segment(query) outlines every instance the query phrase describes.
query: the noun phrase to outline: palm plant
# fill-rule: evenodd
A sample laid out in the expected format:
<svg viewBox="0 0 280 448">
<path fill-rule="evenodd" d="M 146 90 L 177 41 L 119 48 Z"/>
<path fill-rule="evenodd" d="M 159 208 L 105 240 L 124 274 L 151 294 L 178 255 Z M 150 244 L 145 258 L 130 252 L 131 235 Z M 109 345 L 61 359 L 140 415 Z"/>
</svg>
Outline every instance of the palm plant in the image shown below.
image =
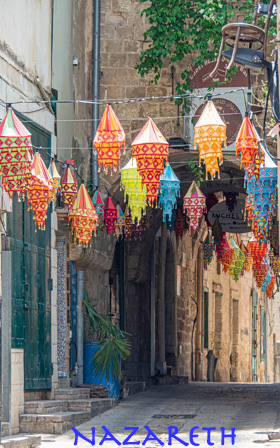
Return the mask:
<svg viewBox="0 0 280 448">
<path fill-rule="evenodd" d="M 100 380 L 106 373 L 106 380 L 108 380 L 112 370 L 112 378 L 114 382 L 121 377 L 121 369 L 120 360 L 124 360 L 129 356 L 131 349 L 131 345 L 127 338 L 129 334 L 119 329 L 109 320 L 107 316 L 101 316 L 90 303 L 86 296 L 84 303 L 87 314 L 87 329 L 91 329 L 92 333 L 96 336 L 99 341 L 99 348 L 91 360 L 91 365 L 95 374 L 100 374 Z"/>
</svg>

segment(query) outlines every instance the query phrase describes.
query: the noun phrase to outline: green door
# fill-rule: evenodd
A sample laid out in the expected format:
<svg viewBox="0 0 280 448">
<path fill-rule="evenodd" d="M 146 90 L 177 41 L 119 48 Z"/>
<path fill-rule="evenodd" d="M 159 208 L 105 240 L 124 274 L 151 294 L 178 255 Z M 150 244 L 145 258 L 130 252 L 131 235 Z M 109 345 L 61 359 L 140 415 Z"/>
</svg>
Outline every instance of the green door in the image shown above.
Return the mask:
<svg viewBox="0 0 280 448">
<path fill-rule="evenodd" d="M 252 291 L 251 293 L 252 297 L 252 380 L 253 382 L 257 382 L 257 312 L 258 296 L 256 292 Z"/>
<path fill-rule="evenodd" d="M 12 348 L 24 348 L 24 356 L 25 390 L 51 389 L 51 341 L 50 337 L 51 323 L 51 303 L 50 299 L 51 279 L 51 265 L 50 261 L 51 249 L 51 214 L 49 210 L 46 222 L 46 231 L 38 230 L 36 233 L 32 213 L 28 209 L 27 201 L 19 203 L 14 196 L 13 205 L 13 212 L 8 214 L 8 233 L 10 237 L 12 257 Z M 33 125 L 31 126 L 26 125 L 32 133 L 32 141 L 35 146 L 50 147 L 50 135 Z"/>
</svg>

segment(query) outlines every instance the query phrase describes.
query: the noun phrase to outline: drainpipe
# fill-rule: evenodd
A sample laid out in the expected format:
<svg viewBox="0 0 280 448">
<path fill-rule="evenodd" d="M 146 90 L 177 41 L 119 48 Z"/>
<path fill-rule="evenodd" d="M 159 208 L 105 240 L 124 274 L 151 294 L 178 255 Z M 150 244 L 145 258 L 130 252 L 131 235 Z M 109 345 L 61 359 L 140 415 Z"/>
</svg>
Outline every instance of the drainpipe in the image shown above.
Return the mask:
<svg viewBox="0 0 280 448">
<path fill-rule="evenodd" d="M 153 241 L 153 245 L 152 245 L 150 257 L 151 269 L 151 284 L 150 288 L 151 298 L 151 377 L 155 377 L 155 241 Z"/>
<path fill-rule="evenodd" d="M 84 294 L 84 271 L 77 271 L 77 368 L 78 366 L 76 381 L 76 385 L 83 385 L 83 354 L 84 356 L 83 350 L 84 340 L 83 336 L 84 330 L 84 310 L 83 306 Z"/>
<path fill-rule="evenodd" d="M 197 322 L 196 341 L 195 364 L 195 371 L 196 381 L 202 381 L 202 340 L 201 336 L 202 332 L 202 280 L 203 282 L 202 273 L 202 247 L 200 244 L 197 259 L 197 305 L 198 309 Z"/>
<path fill-rule="evenodd" d="M 92 110 L 93 122 L 92 130 L 93 134 L 93 141 L 97 130 L 99 115 L 99 106 L 97 102 L 99 99 L 99 85 L 100 63 L 100 0 L 94 0 L 94 21 L 93 44 L 93 106 Z M 98 156 L 97 151 L 92 151 L 91 164 L 91 178 L 93 187 L 99 187 L 98 162 Z"/>
</svg>

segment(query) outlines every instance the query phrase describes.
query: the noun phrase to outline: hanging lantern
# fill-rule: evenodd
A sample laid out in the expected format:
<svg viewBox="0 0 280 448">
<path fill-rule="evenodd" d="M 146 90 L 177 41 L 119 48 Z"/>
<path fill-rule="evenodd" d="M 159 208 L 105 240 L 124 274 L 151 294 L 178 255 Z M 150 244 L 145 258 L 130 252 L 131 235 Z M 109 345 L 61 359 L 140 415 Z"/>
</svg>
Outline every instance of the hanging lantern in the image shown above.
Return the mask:
<svg viewBox="0 0 280 448">
<path fill-rule="evenodd" d="M 125 216 L 119 204 L 118 203 L 116 208 L 117 210 L 117 219 L 115 225 L 115 235 L 118 239 L 123 236 L 125 228 Z"/>
<path fill-rule="evenodd" d="M 178 237 L 182 238 L 183 234 L 187 227 L 186 223 L 186 219 L 184 217 L 181 209 L 179 208 L 177 208 L 176 215 L 175 230 L 177 239 Z"/>
<path fill-rule="evenodd" d="M 99 220 L 99 228 L 101 229 L 103 226 L 104 210 L 104 206 L 105 206 L 102 198 L 98 189 L 97 189 L 94 194 L 92 200 L 94 206 Z"/>
<path fill-rule="evenodd" d="M 276 218 L 274 215 L 271 227 L 269 231 L 269 238 L 270 244 L 273 250 L 274 254 L 278 256 L 279 254 L 279 223 Z"/>
<path fill-rule="evenodd" d="M 115 207 L 111 197 L 110 194 L 109 194 L 105 204 L 104 211 L 104 221 L 107 231 L 108 235 L 109 234 L 111 230 L 114 234 L 115 230 L 115 225 L 117 218 L 117 211 L 116 207 Z"/>
<path fill-rule="evenodd" d="M 111 175 L 113 170 L 117 172 L 120 162 L 120 152 L 122 146 L 124 153 L 125 145 L 125 134 L 123 129 L 115 113 L 110 105 L 107 105 L 106 109 L 100 122 L 94 139 L 93 146 L 93 151 L 98 150 L 98 158 L 99 172 L 102 165 L 107 175 L 109 167 L 111 170 Z"/>
<path fill-rule="evenodd" d="M 198 230 L 199 226 L 198 221 L 203 215 L 203 213 L 206 207 L 206 199 L 204 195 L 198 187 L 197 187 L 195 182 L 193 182 L 190 188 L 186 194 L 184 198 L 184 210 L 187 210 L 187 214 L 190 220 L 190 225 L 194 231 Z"/>
<path fill-rule="evenodd" d="M 218 245 L 223 237 L 224 233 L 222 230 L 222 228 L 218 218 L 216 218 L 213 225 L 212 230 L 212 234 L 215 244 Z"/>
<path fill-rule="evenodd" d="M 131 158 L 129 162 L 121 170 L 121 183 L 123 187 L 125 199 L 128 194 L 128 201 L 127 203 L 131 211 L 131 215 L 133 220 L 136 218 L 138 222 L 139 222 L 146 207 L 146 187 L 144 184 L 142 188 L 141 178 L 137 170 L 137 166 L 136 159 Z"/>
<path fill-rule="evenodd" d="M 27 197 L 30 208 L 33 210 L 33 218 L 35 221 L 35 228 L 37 231 L 37 228 L 44 230 L 45 228 L 45 220 L 47 217 L 48 204 L 49 204 L 52 193 L 53 187 L 53 181 L 51 177 L 39 152 L 36 152 L 32 160 L 31 167 L 31 172 L 29 184 L 29 188 L 27 192 Z"/>
<path fill-rule="evenodd" d="M 74 240 L 75 244 L 78 240 L 78 244 L 85 246 L 88 246 L 91 240 L 93 231 L 96 236 L 96 230 L 99 222 L 97 213 L 83 182 L 80 187 L 76 198 L 72 208 L 69 213 L 69 217 L 68 218 L 71 223 L 71 231 L 73 232 Z"/>
<path fill-rule="evenodd" d="M 271 280 L 272 276 L 270 272 L 269 266 L 267 266 L 267 270 L 266 275 L 262 284 L 261 287 L 262 292 L 266 292 L 266 290 Z"/>
<path fill-rule="evenodd" d="M 267 270 L 267 266 L 263 261 L 260 263 L 255 263 L 254 261 L 252 268 L 256 282 L 258 288 L 261 288 L 261 286 L 265 278 Z"/>
<path fill-rule="evenodd" d="M 214 193 L 211 193 L 206 195 L 206 211 L 204 215 L 205 219 L 207 223 L 208 227 L 212 227 L 212 225 L 209 221 L 207 216 L 210 209 L 219 202 L 218 198 L 217 197 Z"/>
<path fill-rule="evenodd" d="M 172 220 L 172 216 L 173 210 L 177 208 L 177 199 L 180 195 L 180 182 L 169 164 L 164 168 L 164 173 L 161 177 L 160 185 L 159 190 L 159 205 L 163 210 L 163 222 Z"/>
<path fill-rule="evenodd" d="M 263 241 L 259 243 L 254 237 L 249 241 L 251 256 L 255 265 L 260 264 L 261 264 L 264 257 L 266 253 L 266 246 L 264 242 Z"/>
<path fill-rule="evenodd" d="M 249 272 L 251 269 L 253 261 L 251 254 L 250 246 L 248 242 L 246 247 L 242 241 L 240 248 L 244 254 L 245 256 L 244 267 L 244 271 Z"/>
<path fill-rule="evenodd" d="M 230 192 L 223 192 L 223 194 L 226 199 L 226 203 L 227 207 L 230 212 L 234 212 L 233 211 L 237 203 L 237 199 L 238 193 Z"/>
<path fill-rule="evenodd" d="M 280 265 L 279 256 L 275 256 L 274 252 L 273 250 L 269 250 L 268 254 L 269 254 L 270 265 L 272 270 L 276 277 L 277 275 L 278 277 L 280 269 Z"/>
<path fill-rule="evenodd" d="M 60 184 L 61 178 L 56 168 L 54 160 L 53 159 L 50 163 L 48 170 L 49 173 L 53 181 L 53 187 L 51 196 L 50 201 L 56 202 L 57 194 L 60 190 L 61 186 Z"/>
<path fill-rule="evenodd" d="M 217 242 L 215 244 L 216 246 L 217 259 L 220 261 L 221 261 L 223 255 L 226 247 L 226 241 L 227 243 L 226 235 L 223 231 L 221 234 L 220 240 L 216 239 Z M 214 236 L 213 229 L 212 230 L 212 235 L 214 238 L 214 242 L 215 242 L 215 238 Z M 219 222 L 218 223 L 219 225 Z M 218 228 L 219 230 L 219 227 Z"/>
<path fill-rule="evenodd" d="M 71 166 L 74 167 L 74 165 L 67 164 L 67 165 L 63 178 L 61 182 L 61 192 L 63 196 L 64 204 L 68 206 L 68 207 L 70 211 L 72 207 L 74 202 L 77 195 L 77 182 L 72 171 Z"/>
<path fill-rule="evenodd" d="M 213 102 L 212 101 L 208 101 L 199 119 L 194 127 L 195 134 L 194 137 L 194 146 L 198 145 L 199 153 L 199 163 L 204 159 L 206 170 L 206 178 L 208 172 L 212 179 L 217 173 L 219 177 L 219 165 L 221 165 L 223 161 L 223 156 L 222 149 L 223 143 L 226 147 L 226 126 L 217 111 Z"/>
<path fill-rule="evenodd" d="M 241 274 L 244 264 L 245 260 L 245 256 L 238 246 L 235 242 L 233 238 L 231 236 L 230 242 L 231 246 L 234 250 L 234 254 L 231 265 L 229 267 L 229 274 L 233 276 L 235 281 L 239 281 L 238 280 Z"/>
<path fill-rule="evenodd" d="M 233 260 L 234 254 L 234 248 L 229 243 L 226 238 L 226 236 L 224 236 L 224 243 L 223 252 L 222 256 L 220 260 L 223 266 L 223 271 L 226 273 L 228 270 Z"/>
<path fill-rule="evenodd" d="M 168 160 L 168 150 L 169 146 L 168 143 L 159 130 L 151 118 L 149 120 L 136 137 L 132 144 L 132 154 L 135 159 L 136 157 L 137 165 L 137 169 L 141 177 L 143 186 L 146 185 L 147 189 L 147 200 L 148 204 L 152 204 L 157 201 L 158 190 L 160 183 L 160 177 L 164 172 L 164 162 Z"/>
<path fill-rule="evenodd" d="M 272 295 L 274 290 L 274 287 L 276 283 L 276 278 L 273 274 L 271 277 L 271 279 L 266 290 L 267 297 L 270 298 L 271 298 Z"/>
<path fill-rule="evenodd" d="M 0 126 L 0 173 L 2 177 L 2 185 L 11 199 L 13 198 L 13 194 L 16 193 L 20 201 L 21 193 L 25 193 L 27 190 L 27 183 L 30 178 L 31 166 L 31 159 L 30 152 L 32 148 L 30 132 L 27 130 L 14 113 L 9 107 Z"/>
<path fill-rule="evenodd" d="M 263 152 L 258 143 L 260 139 L 256 132 L 256 131 L 248 117 L 249 116 L 245 116 L 237 137 L 236 142 L 236 156 L 238 161 L 239 154 L 241 153 L 241 168 L 243 164 L 245 170 L 248 177 L 254 176 L 258 177 L 261 163 L 264 163 L 264 156 Z"/>
<path fill-rule="evenodd" d="M 130 207 L 127 205 L 125 209 L 125 238 L 130 241 L 133 233 L 134 224 L 131 215 Z"/>
<path fill-rule="evenodd" d="M 215 245 L 209 233 L 208 233 L 207 237 L 204 243 L 203 244 L 203 248 L 204 258 L 208 265 L 212 260 L 215 249 Z"/>
</svg>

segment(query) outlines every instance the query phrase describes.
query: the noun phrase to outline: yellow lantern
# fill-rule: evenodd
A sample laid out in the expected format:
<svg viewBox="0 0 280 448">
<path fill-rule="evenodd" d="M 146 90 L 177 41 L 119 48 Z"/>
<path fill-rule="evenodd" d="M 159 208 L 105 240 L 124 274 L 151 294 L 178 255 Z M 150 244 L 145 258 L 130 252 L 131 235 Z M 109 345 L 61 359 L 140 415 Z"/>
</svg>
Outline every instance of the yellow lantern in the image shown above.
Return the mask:
<svg viewBox="0 0 280 448">
<path fill-rule="evenodd" d="M 133 221 L 136 219 L 139 222 L 146 207 L 146 185 L 142 185 L 141 178 L 137 170 L 137 164 L 135 158 L 131 158 L 129 162 L 121 170 L 121 181 L 124 191 L 124 196 L 128 195 L 128 201 L 127 203 L 130 208 Z"/>
</svg>

